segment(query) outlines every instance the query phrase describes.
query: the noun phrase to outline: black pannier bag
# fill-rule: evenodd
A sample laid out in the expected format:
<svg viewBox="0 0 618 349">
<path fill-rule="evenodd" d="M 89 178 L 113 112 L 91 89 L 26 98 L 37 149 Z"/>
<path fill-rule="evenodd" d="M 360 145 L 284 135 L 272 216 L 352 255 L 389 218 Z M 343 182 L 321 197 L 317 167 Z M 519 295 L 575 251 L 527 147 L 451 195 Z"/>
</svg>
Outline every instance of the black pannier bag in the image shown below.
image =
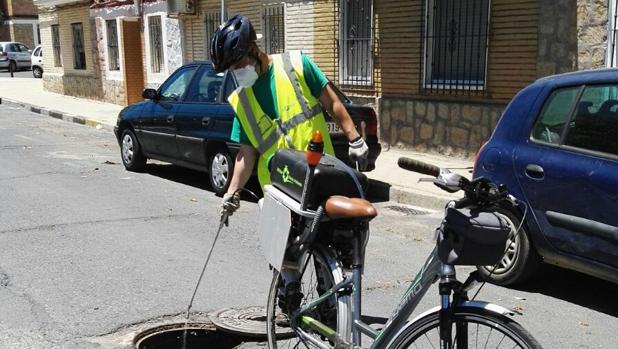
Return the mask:
<svg viewBox="0 0 618 349">
<path fill-rule="evenodd" d="M 465 208 L 458 209 L 448 208 L 444 219 L 437 232 L 438 256 L 443 263 L 453 265 L 493 265 L 499 261 L 505 252 L 507 239 L 511 230 L 505 220 L 495 213 Z"/>
<path fill-rule="evenodd" d="M 355 175 L 362 189 L 364 195 L 368 185 L 368 180 L 365 175 L 350 168 L 342 162 L 331 156 L 323 156 L 315 170 L 312 187 L 308 197 L 307 208 L 315 209 L 327 198 L 334 195 L 341 195 L 353 198 L 362 197 L 351 174 Z M 273 186 L 300 202 L 308 166 L 305 152 L 288 149 L 281 149 L 274 154 L 269 163 L 269 169 Z"/>
</svg>

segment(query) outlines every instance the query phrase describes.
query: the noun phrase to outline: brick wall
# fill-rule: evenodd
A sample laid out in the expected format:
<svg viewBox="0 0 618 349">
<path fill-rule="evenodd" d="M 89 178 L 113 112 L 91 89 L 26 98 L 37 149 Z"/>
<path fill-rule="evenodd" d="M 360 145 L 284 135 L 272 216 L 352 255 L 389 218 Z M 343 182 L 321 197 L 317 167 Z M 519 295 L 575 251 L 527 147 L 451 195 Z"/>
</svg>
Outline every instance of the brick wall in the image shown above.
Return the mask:
<svg viewBox="0 0 618 349">
<path fill-rule="evenodd" d="M 91 76 L 95 76 L 94 61 L 92 55 L 93 51 L 91 30 L 89 12 L 89 5 L 80 5 L 78 6 L 64 7 L 58 9 L 58 19 L 60 34 L 60 42 L 62 50 L 62 58 L 65 74 L 74 75 Z M 86 61 L 86 69 L 75 69 L 74 66 L 72 23 L 81 23 L 83 29 L 84 45 Z"/>
<path fill-rule="evenodd" d="M 30 24 L 13 24 L 12 27 L 13 36 L 12 40 L 17 41 L 22 43 L 31 49 L 33 49 L 36 45 L 34 41 L 34 37 L 33 26 Z"/>
</svg>

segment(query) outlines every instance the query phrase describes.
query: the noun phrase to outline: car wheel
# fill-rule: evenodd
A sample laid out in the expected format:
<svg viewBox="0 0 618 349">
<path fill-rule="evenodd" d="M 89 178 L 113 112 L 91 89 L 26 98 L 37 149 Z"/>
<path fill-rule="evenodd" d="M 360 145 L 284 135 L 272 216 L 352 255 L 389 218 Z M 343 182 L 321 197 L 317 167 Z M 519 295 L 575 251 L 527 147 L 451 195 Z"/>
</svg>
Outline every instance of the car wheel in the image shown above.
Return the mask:
<svg viewBox="0 0 618 349">
<path fill-rule="evenodd" d="M 17 65 L 15 61 L 10 61 L 9 64 L 9 73 L 10 71 L 17 72 L 18 68 L 17 70 Z"/>
<path fill-rule="evenodd" d="M 495 212 L 506 220 L 511 230 L 507 242 L 505 254 L 499 263 L 495 266 L 478 266 L 477 268 L 482 276 L 487 280 L 493 283 L 504 286 L 517 284 L 525 281 L 533 276 L 541 263 L 541 259 L 531 243 L 528 230 L 525 225 L 521 225 L 521 220 L 518 215 L 507 209 L 499 209 Z"/>
<path fill-rule="evenodd" d="M 34 78 L 42 78 L 43 70 L 39 67 L 33 67 L 32 70 Z"/>
<path fill-rule="evenodd" d="M 234 164 L 227 148 L 222 146 L 215 149 L 210 153 L 208 170 L 210 183 L 213 190 L 219 196 L 225 194 L 229 186 L 231 180 Z"/>
<path fill-rule="evenodd" d="M 121 140 L 121 156 L 123 164 L 127 170 L 132 171 L 142 171 L 145 167 L 146 163 L 146 159 L 145 155 L 141 152 L 141 147 L 133 131 L 129 129 L 125 129 L 122 133 Z"/>
</svg>

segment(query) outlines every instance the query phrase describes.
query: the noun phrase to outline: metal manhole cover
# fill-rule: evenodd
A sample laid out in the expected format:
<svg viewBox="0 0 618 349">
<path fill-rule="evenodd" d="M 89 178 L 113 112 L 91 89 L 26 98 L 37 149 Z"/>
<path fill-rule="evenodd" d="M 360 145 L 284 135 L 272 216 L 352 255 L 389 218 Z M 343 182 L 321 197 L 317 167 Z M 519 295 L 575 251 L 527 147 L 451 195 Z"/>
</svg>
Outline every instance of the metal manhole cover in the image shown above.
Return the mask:
<svg viewBox="0 0 618 349">
<path fill-rule="evenodd" d="M 402 206 L 386 206 L 385 208 L 402 213 L 406 215 L 422 215 L 430 213 L 428 211 L 420 210 Z"/>
<path fill-rule="evenodd" d="M 266 308 L 258 306 L 239 308 L 226 308 L 210 313 L 209 316 L 213 323 L 218 329 L 232 333 L 255 337 L 267 337 L 266 324 Z M 288 327 L 277 326 L 276 331 L 278 338 L 288 337 L 294 334 L 292 329 Z"/>
</svg>

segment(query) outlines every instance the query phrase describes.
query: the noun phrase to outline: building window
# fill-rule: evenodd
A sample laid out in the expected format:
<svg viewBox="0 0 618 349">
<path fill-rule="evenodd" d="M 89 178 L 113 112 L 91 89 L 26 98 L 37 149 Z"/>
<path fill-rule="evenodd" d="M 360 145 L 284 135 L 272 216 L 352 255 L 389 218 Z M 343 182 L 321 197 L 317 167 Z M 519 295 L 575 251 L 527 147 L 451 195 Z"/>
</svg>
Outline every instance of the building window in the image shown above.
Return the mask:
<svg viewBox="0 0 618 349">
<path fill-rule="evenodd" d="M 149 39 L 150 45 L 150 59 L 151 71 L 154 73 L 159 73 L 163 71 L 164 64 L 163 55 L 162 37 L 161 16 L 149 16 L 148 19 Z"/>
<path fill-rule="evenodd" d="M 51 25 L 52 41 L 53 52 L 54 66 L 57 67 L 62 67 L 61 55 L 61 51 L 59 35 L 59 26 L 57 25 Z"/>
<path fill-rule="evenodd" d="M 264 26 L 263 25 L 264 37 L 264 47 L 267 53 L 272 54 L 276 54 L 284 52 L 285 48 L 285 38 L 284 15 L 284 4 L 269 6 L 265 6 L 262 13 Z"/>
<path fill-rule="evenodd" d="M 366 86 L 372 84 L 372 21 L 373 17 L 371 0 L 341 0 L 340 8 L 341 12 L 340 29 L 340 52 L 339 57 L 340 75 L 340 79 L 343 84 L 355 86 Z"/>
<path fill-rule="evenodd" d="M 118 31 L 117 30 L 117 21 L 114 19 L 106 21 L 107 42 L 108 58 L 108 67 L 110 71 L 115 71 L 120 70 L 119 61 Z"/>
<path fill-rule="evenodd" d="M 211 41 L 212 36 L 220 24 L 221 23 L 220 12 L 210 12 L 205 14 L 204 23 L 206 43 L 207 43 L 206 52 L 205 57 L 209 57 L 210 53 Z"/>
<path fill-rule="evenodd" d="M 440 0 L 427 0 L 424 45 L 425 43 L 424 79 L 421 89 L 431 92 L 437 92 L 457 94 L 463 91 L 467 94 L 483 94 L 485 86 L 488 39 L 489 9 L 489 0 L 462 0 L 458 1 Z"/>
<path fill-rule="evenodd" d="M 86 60 L 84 47 L 83 28 L 82 23 L 74 23 L 70 25 L 72 26 L 73 46 L 74 69 L 86 69 Z"/>
<path fill-rule="evenodd" d="M 618 48 L 616 44 L 617 37 L 618 31 L 618 8 L 616 0 L 610 0 L 608 8 L 608 20 L 609 26 L 608 45 L 606 61 L 606 67 L 617 67 L 617 58 Z"/>
</svg>

